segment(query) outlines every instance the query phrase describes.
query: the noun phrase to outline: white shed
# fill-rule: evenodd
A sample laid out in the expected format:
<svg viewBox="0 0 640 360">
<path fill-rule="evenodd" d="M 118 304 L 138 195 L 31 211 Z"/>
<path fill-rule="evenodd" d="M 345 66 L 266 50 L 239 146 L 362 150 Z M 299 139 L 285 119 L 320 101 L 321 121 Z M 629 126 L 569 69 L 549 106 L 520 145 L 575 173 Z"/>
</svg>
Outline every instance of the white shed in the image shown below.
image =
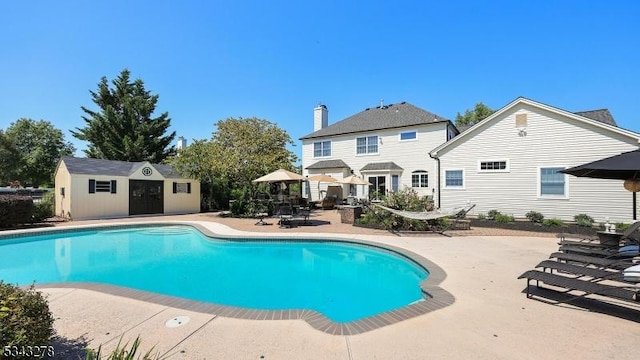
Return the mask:
<svg viewBox="0 0 640 360">
<path fill-rule="evenodd" d="M 173 167 L 161 164 L 152 164 L 148 162 L 131 162 L 86 158 L 62 157 L 58 164 L 55 175 L 55 214 L 63 217 L 77 219 L 90 219 L 111 218 L 153 214 L 175 214 L 196 213 L 200 211 L 200 184 L 198 180 L 181 177 Z"/>
<path fill-rule="evenodd" d="M 637 149 L 640 139 L 640 134 L 617 127 L 608 110 L 601 110 L 573 113 L 524 98 L 518 98 L 461 134 L 431 151 L 430 155 L 439 161 L 439 193 L 435 198 L 440 207 L 448 208 L 472 203 L 476 204 L 475 213 L 485 213 L 493 209 L 522 219 L 528 211 L 538 211 L 548 218 L 557 218 L 571 221 L 575 215 L 585 213 L 602 223 L 606 220 L 629 222 L 632 218 L 632 195 L 624 189 L 622 181 L 584 178 L 578 178 L 557 172 L 563 169 Z"/>
</svg>

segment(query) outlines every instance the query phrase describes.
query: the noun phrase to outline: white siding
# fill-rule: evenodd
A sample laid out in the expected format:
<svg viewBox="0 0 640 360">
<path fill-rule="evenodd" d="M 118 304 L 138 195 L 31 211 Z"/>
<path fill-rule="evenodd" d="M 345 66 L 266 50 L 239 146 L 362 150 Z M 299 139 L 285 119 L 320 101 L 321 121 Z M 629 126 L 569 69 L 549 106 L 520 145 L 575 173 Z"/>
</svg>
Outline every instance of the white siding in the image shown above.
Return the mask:
<svg viewBox="0 0 640 360">
<path fill-rule="evenodd" d="M 492 209 L 521 218 L 530 210 L 541 212 L 547 218 L 557 217 L 563 220 L 572 220 L 576 214 L 585 213 L 591 216 L 597 221 L 604 221 L 607 217 L 612 221 L 629 221 L 632 217 L 632 194 L 623 189 L 621 181 L 579 178 L 566 174 L 565 179 L 568 183 L 568 197 L 564 199 L 552 199 L 539 196 L 539 167 L 571 167 L 638 148 L 637 139 L 594 126 L 538 107 L 520 103 L 509 109 L 498 117 L 484 124 L 458 143 L 441 150 L 438 155 L 441 160 L 443 188 L 441 194 L 441 206 L 445 208 L 464 205 L 469 202 L 476 204 L 475 213 L 485 213 Z M 463 169 L 465 174 L 464 190 L 444 189 L 444 169 Z M 509 160 L 509 171 L 492 173 L 478 171 L 478 162 L 484 160 Z M 526 134 L 521 134 L 515 124 L 515 114 L 527 114 Z"/>
<path fill-rule="evenodd" d="M 346 163 L 355 174 L 366 180 L 360 169 L 369 163 L 393 162 L 403 169 L 400 175 L 400 189 L 411 186 L 411 175 L 413 171 L 420 170 L 429 171 L 429 188 L 415 188 L 422 195 L 432 195 L 437 186 L 435 161 L 428 156 L 429 151 L 447 141 L 447 122 L 440 123 L 367 132 L 328 137 L 303 140 L 302 149 L 302 161 L 303 175 L 310 176 L 324 172 L 316 169 L 306 170 L 307 167 L 319 161 L 340 159 Z M 356 155 L 356 137 L 371 136 L 379 135 L 378 154 Z M 313 158 L 313 142 L 331 140 L 331 157 Z M 400 132 L 417 131 L 417 139 L 409 141 L 400 141 Z M 391 177 L 387 175 L 386 183 L 388 190 L 391 186 Z M 328 169 L 331 176 L 338 176 L 335 169 Z M 363 186 L 358 186 L 358 195 L 363 196 Z M 349 169 L 343 176 L 350 175 Z M 345 196 L 349 187 L 345 186 Z M 316 183 L 312 183 L 312 188 Z"/>
</svg>

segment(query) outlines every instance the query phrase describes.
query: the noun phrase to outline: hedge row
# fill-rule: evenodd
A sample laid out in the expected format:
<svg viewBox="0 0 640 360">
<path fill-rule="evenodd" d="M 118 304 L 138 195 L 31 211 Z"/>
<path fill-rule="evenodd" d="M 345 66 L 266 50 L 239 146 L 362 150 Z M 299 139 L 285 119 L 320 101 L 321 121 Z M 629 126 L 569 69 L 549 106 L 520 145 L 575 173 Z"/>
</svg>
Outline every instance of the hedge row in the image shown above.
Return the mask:
<svg viewBox="0 0 640 360">
<path fill-rule="evenodd" d="M 26 196 L 0 195 L 0 228 L 14 227 L 22 224 L 26 224 L 32 222 L 34 211 L 34 203 L 30 196 Z"/>
</svg>

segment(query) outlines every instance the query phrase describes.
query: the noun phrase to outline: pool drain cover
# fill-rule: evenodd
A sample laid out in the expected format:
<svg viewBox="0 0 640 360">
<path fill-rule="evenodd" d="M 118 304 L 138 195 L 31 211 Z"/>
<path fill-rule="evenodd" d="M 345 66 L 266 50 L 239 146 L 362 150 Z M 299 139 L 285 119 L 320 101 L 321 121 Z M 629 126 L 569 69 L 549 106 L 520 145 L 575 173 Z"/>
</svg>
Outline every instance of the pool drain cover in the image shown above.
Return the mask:
<svg viewBox="0 0 640 360">
<path fill-rule="evenodd" d="M 178 316 L 168 320 L 165 324 L 165 326 L 169 328 L 173 328 L 178 327 L 184 325 L 190 321 L 190 318 L 187 316 Z"/>
</svg>

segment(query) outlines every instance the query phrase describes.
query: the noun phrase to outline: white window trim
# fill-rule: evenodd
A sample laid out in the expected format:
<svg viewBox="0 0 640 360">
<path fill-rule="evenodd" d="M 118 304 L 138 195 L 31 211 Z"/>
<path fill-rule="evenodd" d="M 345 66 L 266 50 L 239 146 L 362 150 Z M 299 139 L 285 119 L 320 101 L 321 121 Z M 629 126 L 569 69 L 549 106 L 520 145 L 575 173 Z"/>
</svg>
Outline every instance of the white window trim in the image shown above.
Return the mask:
<svg viewBox="0 0 640 360">
<path fill-rule="evenodd" d="M 564 174 L 564 186 L 565 184 L 564 191 L 565 195 L 541 195 L 541 168 L 560 168 L 567 169 L 567 166 L 563 165 L 547 165 L 543 166 L 537 166 L 537 177 L 536 181 L 537 191 L 537 199 L 542 199 L 569 200 L 569 178 L 567 174 Z"/>
<path fill-rule="evenodd" d="M 510 159 L 481 159 L 483 160 L 478 160 L 477 165 L 477 169 L 478 173 L 506 173 L 510 172 Z M 481 169 L 481 163 L 484 162 L 506 162 L 506 169 L 502 170 L 485 170 Z"/>
<path fill-rule="evenodd" d="M 319 141 L 314 141 L 312 144 L 312 154 L 314 159 L 321 158 L 328 158 L 332 157 L 333 145 L 331 140 L 323 140 Z M 325 142 L 329 142 L 330 154 L 327 156 L 315 156 L 315 144 L 318 143 L 323 143 Z M 324 146 L 323 149 L 321 150 L 324 150 Z"/>
<path fill-rule="evenodd" d="M 374 134 L 370 135 L 356 136 L 354 139 L 354 147 L 355 155 L 356 157 L 363 156 L 374 156 L 379 155 L 380 151 L 381 140 L 381 136 L 379 135 Z M 376 135 L 378 144 L 377 145 L 378 151 L 374 153 L 366 153 L 358 154 L 358 149 L 357 151 L 358 146 L 357 141 L 358 138 L 365 138 L 372 137 Z M 367 142 L 367 146 L 368 148 L 368 144 Z"/>
<path fill-rule="evenodd" d="M 454 190 L 465 190 L 466 188 L 466 180 L 465 171 L 464 169 L 456 168 L 446 168 L 448 169 L 443 169 L 443 189 Z M 447 186 L 446 181 L 446 173 L 449 171 L 461 171 L 462 173 L 463 185 L 461 186 Z"/>
<path fill-rule="evenodd" d="M 410 173 L 411 177 L 411 188 L 416 189 L 424 189 L 429 188 L 429 184 L 431 181 L 431 179 L 429 179 L 429 172 L 425 170 L 415 170 Z M 413 178 L 414 174 L 419 176 L 423 175 L 427 175 L 427 185 L 425 186 L 419 186 L 417 187 L 413 186 Z M 419 177 L 419 182 L 421 185 L 421 181 Z"/>
<path fill-rule="evenodd" d="M 398 134 L 398 138 L 400 142 L 408 142 L 417 141 L 418 139 L 418 132 L 415 130 L 411 130 L 413 131 L 403 131 Z M 415 138 L 411 139 L 402 139 L 402 134 L 404 134 L 405 133 L 415 133 Z"/>
</svg>

